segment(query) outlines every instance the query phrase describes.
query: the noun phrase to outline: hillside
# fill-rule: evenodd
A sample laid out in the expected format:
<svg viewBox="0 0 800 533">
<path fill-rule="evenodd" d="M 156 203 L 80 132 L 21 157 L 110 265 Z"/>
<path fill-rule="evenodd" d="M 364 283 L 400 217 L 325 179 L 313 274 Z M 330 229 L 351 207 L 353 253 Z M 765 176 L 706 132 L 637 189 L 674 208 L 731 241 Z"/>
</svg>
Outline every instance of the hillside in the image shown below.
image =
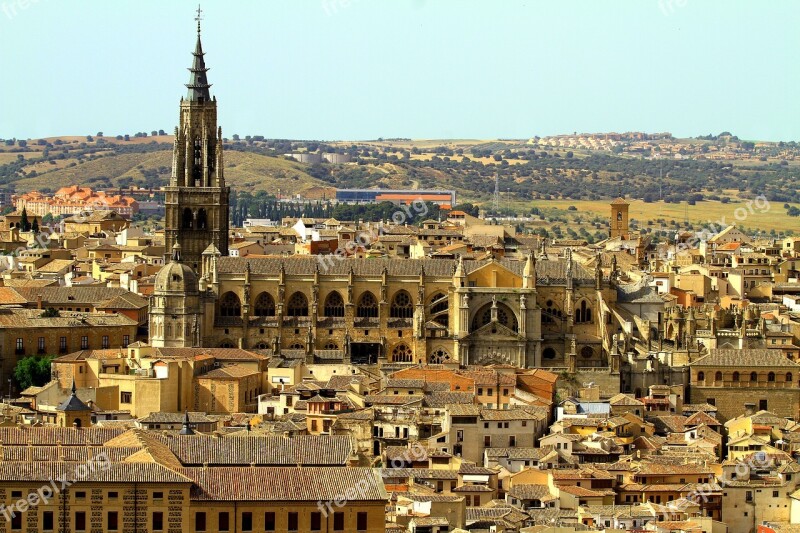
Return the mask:
<svg viewBox="0 0 800 533">
<path fill-rule="evenodd" d="M 455 188 L 460 200 L 490 207 L 496 185 L 508 209 L 523 214 L 542 200 L 603 201 L 620 195 L 650 203 L 662 200 L 668 203 L 746 200 L 764 194 L 771 202 L 798 203 L 800 198 L 794 175 L 800 162 L 796 144 L 732 142 L 728 136 L 722 140 L 668 139 L 639 153 L 619 151 L 619 143 L 611 150 L 587 149 L 584 145 L 562 147 L 542 144 L 534 140 L 432 140 L 382 139 L 371 141 L 325 143 L 309 141 L 269 140 L 259 136 L 225 141 L 225 168 L 227 181 L 235 190 L 314 199 L 331 198 L 335 188 Z M 97 188 L 137 186 L 156 189 L 167 184 L 170 173 L 172 137 L 164 135 L 152 137 L 65 137 L 23 141 L 9 140 L 0 145 L 0 185 L 12 186 L 15 191 L 50 190 L 69 184 L 90 185 Z M 302 164 L 284 156 L 288 152 L 321 151 L 350 155 L 350 164 Z M 676 153 L 669 157 L 646 156 L 655 153 Z M 641 150 L 637 143 L 626 148 Z"/>
</svg>

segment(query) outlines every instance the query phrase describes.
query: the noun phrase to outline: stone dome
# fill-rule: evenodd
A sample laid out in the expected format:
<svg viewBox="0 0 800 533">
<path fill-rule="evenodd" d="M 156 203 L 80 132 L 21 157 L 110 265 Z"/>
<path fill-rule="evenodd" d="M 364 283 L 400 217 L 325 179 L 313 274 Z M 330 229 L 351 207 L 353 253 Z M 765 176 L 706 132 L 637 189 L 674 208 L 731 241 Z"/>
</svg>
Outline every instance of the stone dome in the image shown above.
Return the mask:
<svg viewBox="0 0 800 533">
<path fill-rule="evenodd" d="M 198 293 L 198 279 L 197 275 L 191 267 L 180 262 L 180 245 L 176 243 L 173 247 L 172 258 L 170 262 L 160 269 L 155 278 L 154 289 L 156 293 L 170 292 L 183 293 L 183 294 Z"/>
</svg>

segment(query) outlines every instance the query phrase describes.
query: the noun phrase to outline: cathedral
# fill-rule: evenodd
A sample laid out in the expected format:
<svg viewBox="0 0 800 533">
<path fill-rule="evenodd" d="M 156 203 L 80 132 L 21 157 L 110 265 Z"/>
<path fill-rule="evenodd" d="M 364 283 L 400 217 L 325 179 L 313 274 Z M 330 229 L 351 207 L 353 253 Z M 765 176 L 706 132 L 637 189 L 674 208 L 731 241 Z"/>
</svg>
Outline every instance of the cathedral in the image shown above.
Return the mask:
<svg viewBox="0 0 800 533">
<path fill-rule="evenodd" d="M 615 361 L 609 361 L 612 315 L 617 293 L 600 266 L 591 269 L 574 260 L 569 248 L 557 256 L 544 250 L 520 260 L 408 259 L 404 260 L 341 258 L 326 261 L 316 256 L 242 258 L 228 256 L 228 189 L 224 183 L 221 132 L 216 123 L 216 99 L 210 96 L 199 26 L 187 97 L 180 102 L 180 126 L 176 128 L 171 181 L 167 189 L 166 240 L 169 260 L 158 274 L 151 299 L 150 342 L 155 347 L 240 347 L 313 362 L 345 362 L 359 364 L 503 364 L 521 367 L 615 368 Z"/>
<path fill-rule="evenodd" d="M 169 186 L 165 188 L 165 242 L 167 252 L 171 255 L 174 243 L 180 244 L 182 260 L 194 268 L 198 268 L 201 255 L 206 248 L 212 245 L 224 255 L 228 255 L 229 199 L 229 189 L 225 184 L 224 175 L 222 131 L 217 126 L 217 98 L 211 98 L 200 34 L 200 23 L 198 19 L 197 38 L 186 96 L 180 100 L 179 126 L 175 128 L 172 170 Z"/>
</svg>

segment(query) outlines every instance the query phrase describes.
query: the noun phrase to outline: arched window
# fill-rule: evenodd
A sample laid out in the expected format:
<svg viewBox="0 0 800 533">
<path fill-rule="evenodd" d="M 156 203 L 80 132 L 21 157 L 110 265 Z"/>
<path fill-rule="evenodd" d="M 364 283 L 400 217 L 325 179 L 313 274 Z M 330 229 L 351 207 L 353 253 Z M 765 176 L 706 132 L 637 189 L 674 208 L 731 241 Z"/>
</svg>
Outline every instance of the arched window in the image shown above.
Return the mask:
<svg viewBox="0 0 800 533">
<path fill-rule="evenodd" d="M 324 306 L 324 316 L 331 317 L 345 317 L 344 308 L 344 302 L 342 296 L 336 291 L 332 291 L 326 298 Z"/>
<path fill-rule="evenodd" d="M 371 292 L 368 291 L 361 294 L 358 301 L 356 312 L 356 316 L 359 318 L 378 318 L 378 304 L 376 298 Z"/>
<path fill-rule="evenodd" d="M 788 383 L 792 383 L 793 380 L 793 376 L 791 372 L 787 372 L 785 377 L 785 381 Z"/>
<path fill-rule="evenodd" d="M 774 382 L 776 377 L 774 372 L 769 372 L 767 377 L 767 381 L 770 382 Z"/>
<path fill-rule="evenodd" d="M 261 292 L 255 300 L 254 311 L 255 316 L 275 316 L 275 303 L 273 298 L 268 292 Z"/>
<path fill-rule="evenodd" d="M 750 377 L 750 381 L 753 382 L 757 382 L 758 378 L 757 373 L 755 372 L 751 372 Z"/>
<path fill-rule="evenodd" d="M 513 311 L 504 304 L 498 302 L 497 307 L 497 322 L 502 325 L 516 332 L 518 327 L 517 319 Z M 477 312 L 473 320 L 472 327 L 473 332 L 491 322 L 491 317 L 492 311 L 491 304 L 487 304 Z"/>
<path fill-rule="evenodd" d="M 220 315 L 224 317 L 237 317 L 241 315 L 241 304 L 238 296 L 232 292 L 226 292 L 220 300 Z"/>
<path fill-rule="evenodd" d="M 339 350 L 339 346 L 337 343 L 333 342 L 328 342 L 324 347 L 325 350 Z"/>
<path fill-rule="evenodd" d="M 269 349 L 269 345 L 266 342 L 262 341 L 255 345 L 255 349 L 264 350 Z"/>
<path fill-rule="evenodd" d="M 412 318 L 414 312 L 412 299 L 408 292 L 401 290 L 394 294 L 390 308 L 390 318 Z"/>
<path fill-rule="evenodd" d="M 308 316 L 308 301 L 305 295 L 300 292 L 294 292 L 290 298 L 287 305 L 287 316 L 292 316 L 296 317 L 303 316 Z"/>
<path fill-rule="evenodd" d="M 591 313 L 592 315 L 591 307 L 587 305 L 587 303 L 584 299 L 580 304 L 575 311 L 575 323 L 586 323 L 591 322 Z"/>
<path fill-rule="evenodd" d="M 739 382 L 740 380 L 740 375 L 738 371 L 734 371 L 736 372 L 733 372 L 732 379 L 733 382 Z"/>
<path fill-rule="evenodd" d="M 219 347 L 222 348 L 234 348 L 235 346 L 232 341 L 226 340 L 222 342 Z"/>
<path fill-rule="evenodd" d="M 555 359 L 557 354 L 555 350 L 550 347 L 548 347 L 543 350 L 542 355 L 543 359 Z"/>
<path fill-rule="evenodd" d="M 413 355 L 409 347 L 405 344 L 397 344 L 392 351 L 392 361 L 397 362 L 413 362 Z"/>
<path fill-rule="evenodd" d="M 701 372 L 698 372 L 697 377 L 698 382 L 703 382 L 705 379 L 705 375 L 703 371 L 699 371 Z"/>
<path fill-rule="evenodd" d="M 305 346 L 303 344 L 299 343 L 294 343 L 289 346 L 290 351 L 291 350 L 304 350 L 305 348 Z"/>
<path fill-rule="evenodd" d="M 594 351 L 591 347 L 587 346 L 584 346 L 581 350 L 581 356 L 586 359 L 591 359 L 594 355 Z"/>
<path fill-rule="evenodd" d="M 438 349 L 431 353 L 428 361 L 432 364 L 441 364 L 447 362 L 449 362 L 451 358 L 449 354 L 444 349 Z"/>
<path fill-rule="evenodd" d="M 542 316 L 542 323 L 549 324 L 556 323 L 561 321 L 563 317 L 562 311 L 556 306 L 552 300 L 547 300 L 545 305 L 542 309 L 541 318 Z"/>
<path fill-rule="evenodd" d="M 723 373 L 719 371 L 718 370 L 715 374 L 715 382 L 721 382 L 723 379 Z"/>
<path fill-rule="evenodd" d="M 430 319 L 445 327 L 449 327 L 449 305 L 448 296 L 445 294 L 440 292 L 435 294 L 431 299 L 429 305 L 429 310 L 428 314 Z"/>
<path fill-rule="evenodd" d="M 182 229 L 193 229 L 194 216 L 190 208 L 186 207 L 183 211 L 182 216 L 182 223 L 181 225 Z"/>
<path fill-rule="evenodd" d="M 197 215 L 197 229 L 207 229 L 207 211 L 203 208 L 199 208 Z"/>
</svg>

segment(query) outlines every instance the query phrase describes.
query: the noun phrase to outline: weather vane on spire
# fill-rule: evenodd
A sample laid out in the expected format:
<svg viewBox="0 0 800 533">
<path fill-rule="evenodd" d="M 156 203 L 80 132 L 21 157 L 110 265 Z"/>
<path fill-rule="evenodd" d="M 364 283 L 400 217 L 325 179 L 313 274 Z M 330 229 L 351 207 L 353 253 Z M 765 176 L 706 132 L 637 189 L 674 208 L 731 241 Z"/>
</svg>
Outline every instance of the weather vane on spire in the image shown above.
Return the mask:
<svg viewBox="0 0 800 533">
<path fill-rule="evenodd" d="M 201 29 L 201 20 L 203 19 L 202 14 L 204 12 L 202 12 L 200 4 L 198 4 L 197 13 L 197 15 L 195 19 L 197 22 L 197 28 L 198 34 L 200 33 Z"/>
</svg>

